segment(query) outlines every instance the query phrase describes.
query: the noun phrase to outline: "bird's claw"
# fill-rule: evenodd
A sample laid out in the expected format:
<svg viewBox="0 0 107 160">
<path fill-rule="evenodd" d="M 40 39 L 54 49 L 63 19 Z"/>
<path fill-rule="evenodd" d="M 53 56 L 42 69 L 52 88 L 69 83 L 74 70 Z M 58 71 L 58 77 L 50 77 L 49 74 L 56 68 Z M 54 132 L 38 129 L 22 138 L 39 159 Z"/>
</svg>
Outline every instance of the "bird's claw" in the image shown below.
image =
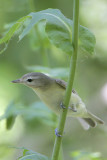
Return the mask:
<svg viewBox="0 0 107 160">
<path fill-rule="evenodd" d="M 72 107 L 67 107 L 74 112 L 77 112 L 77 110 L 74 104 L 72 104 Z M 66 108 L 62 102 L 61 101 L 60 106 L 62 109 L 66 109 Z"/>
<path fill-rule="evenodd" d="M 62 109 L 66 109 L 66 108 L 62 102 L 61 101 L 60 106 Z"/>
<path fill-rule="evenodd" d="M 58 129 L 56 127 L 55 131 L 55 135 L 58 137 L 62 137 L 62 135 L 60 135 Z"/>
<path fill-rule="evenodd" d="M 70 108 L 73 112 L 77 112 L 77 110 L 73 108 L 70 107 Z"/>
<path fill-rule="evenodd" d="M 77 112 L 76 106 L 73 104 L 72 103 L 72 107 L 67 107 L 74 112 Z"/>
</svg>

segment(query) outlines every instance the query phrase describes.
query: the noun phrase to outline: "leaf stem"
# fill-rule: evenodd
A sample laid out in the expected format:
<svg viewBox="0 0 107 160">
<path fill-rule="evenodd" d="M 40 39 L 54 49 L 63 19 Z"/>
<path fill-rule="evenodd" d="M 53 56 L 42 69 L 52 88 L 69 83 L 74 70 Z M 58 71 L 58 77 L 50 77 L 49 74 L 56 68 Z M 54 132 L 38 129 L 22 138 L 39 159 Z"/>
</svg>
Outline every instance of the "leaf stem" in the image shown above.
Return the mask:
<svg viewBox="0 0 107 160">
<path fill-rule="evenodd" d="M 77 59 L 78 45 L 78 32 L 79 10 L 79 0 L 73 0 L 74 5 L 73 8 L 73 25 L 72 40 L 73 50 L 73 54 L 71 58 L 70 65 L 70 70 L 68 80 L 68 84 L 67 86 L 65 95 L 64 100 L 64 106 L 66 106 L 66 109 L 62 110 L 60 117 L 58 126 L 58 130 L 61 135 L 63 135 L 64 128 L 67 114 L 68 107 L 71 95 L 73 84 L 75 74 L 76 64 Z M 62 137 L 56 137 L 54 147 L 52 156 L 52 160 L 58 160 L 60 148 L 61 147 Z"/>
</svg>

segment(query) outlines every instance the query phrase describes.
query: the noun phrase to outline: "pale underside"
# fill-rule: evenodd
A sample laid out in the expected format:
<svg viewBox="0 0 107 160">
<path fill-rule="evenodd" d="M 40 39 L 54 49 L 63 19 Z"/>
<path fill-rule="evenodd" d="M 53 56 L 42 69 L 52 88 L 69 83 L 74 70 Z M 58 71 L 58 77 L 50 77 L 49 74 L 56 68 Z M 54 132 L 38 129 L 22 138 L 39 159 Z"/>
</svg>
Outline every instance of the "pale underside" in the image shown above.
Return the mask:
<svg viewBox="0 0 107 160">
<path fill-rule="evenodd" d="M 33 89 L 43 102 L 51 109 L 57 114 L 59 114 L 61 109 L 60 105 L 64 98 L 65 93 L 66 83 L 64 81 L 60 80 L 57 79 L 55 84 L 54 82 L 52 86 L 51 84 L 51 88 L 45 90 L 37 89 Z M 81 99 L 75 91 L 73 89 L 69 105 L 68 112 L 67 116 L 78 117 L 82 117 L 86 118 L 87 116 L 87 111 L 85 105 L 82 101 Z M 78 112 L 73 112 L 72 109 L 73 104 L 76 107 L 77 111 Z M 57 84 L 57 88 L 56 86 Z"/>
</svg>

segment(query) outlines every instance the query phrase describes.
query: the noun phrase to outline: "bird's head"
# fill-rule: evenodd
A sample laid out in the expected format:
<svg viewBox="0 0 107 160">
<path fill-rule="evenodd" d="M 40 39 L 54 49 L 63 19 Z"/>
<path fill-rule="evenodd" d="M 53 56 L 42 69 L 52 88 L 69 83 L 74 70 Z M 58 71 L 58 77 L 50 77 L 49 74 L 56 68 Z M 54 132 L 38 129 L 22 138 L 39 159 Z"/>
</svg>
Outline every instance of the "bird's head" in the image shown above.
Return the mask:
<svg viewBox="0 0 107 160">
<path fill-rule="evenodd" d="M 11 81 L 14 83 L 18 83 L 23 84 L 27 86 L 32 88 L 36 88 L 45 87 L 52 82 L 52 78 L 51 78 L 44 74 L 39 72 L 35 72 L 31 73 L 28 73 L 24 75 L 19 79 Z"/>
</svg>

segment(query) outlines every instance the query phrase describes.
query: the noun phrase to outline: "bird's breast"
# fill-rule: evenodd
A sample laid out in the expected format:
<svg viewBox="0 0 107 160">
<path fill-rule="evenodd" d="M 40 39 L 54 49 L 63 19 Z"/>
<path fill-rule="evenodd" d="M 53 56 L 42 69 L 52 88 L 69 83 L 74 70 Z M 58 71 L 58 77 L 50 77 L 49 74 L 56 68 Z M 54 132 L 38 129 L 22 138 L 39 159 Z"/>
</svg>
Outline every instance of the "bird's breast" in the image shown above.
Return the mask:
<svg viewBox="0 0 107 160">
<path fill-rule="evenodd" d="M 52 110 L 57 114 L 59 113 L 60 109 L 60 104 L 63 100 L 64 94 L 64 90 L 61 88 L 62 89 L 58 88 L 51 88 L 53 89 L 45 90 L 41 90 L 37 89 L 39 90 L 34 90 L 41 100 Z"/>
<path fill-rule="evenodd" d="M 47 106 L 53 111 L 57 114 L 61 113 L 60 112 L 61 106 L 60 108 L 61 101 L 62 103 L 64 98 L 65 92 L 65 90 L 61 88 L 57 87 L 58 88 L 54 87 L 56 88 L 51 87 L 53 88 L 46 90 L 35 89 L 37 90 L 34 89 L 34 90 L 39 97 L 46 105 Z M 73 93 L 72 94 L 70 101 L 69 108 L 71 107 L 71 109 L 68 109 L 68 113 L 67 115 L 69 116 L 76 117 L 80 116 L 78 117 L 83 117 L 84 113 L 85 115 L 87 111 L 86 112 L 85 104 L 84 104 L 79 96 Z M 72 105 L 76 105 L 75 106 L 77 110 L 77 112 L 73 112 L 72 109 Z"/>
</svg>

